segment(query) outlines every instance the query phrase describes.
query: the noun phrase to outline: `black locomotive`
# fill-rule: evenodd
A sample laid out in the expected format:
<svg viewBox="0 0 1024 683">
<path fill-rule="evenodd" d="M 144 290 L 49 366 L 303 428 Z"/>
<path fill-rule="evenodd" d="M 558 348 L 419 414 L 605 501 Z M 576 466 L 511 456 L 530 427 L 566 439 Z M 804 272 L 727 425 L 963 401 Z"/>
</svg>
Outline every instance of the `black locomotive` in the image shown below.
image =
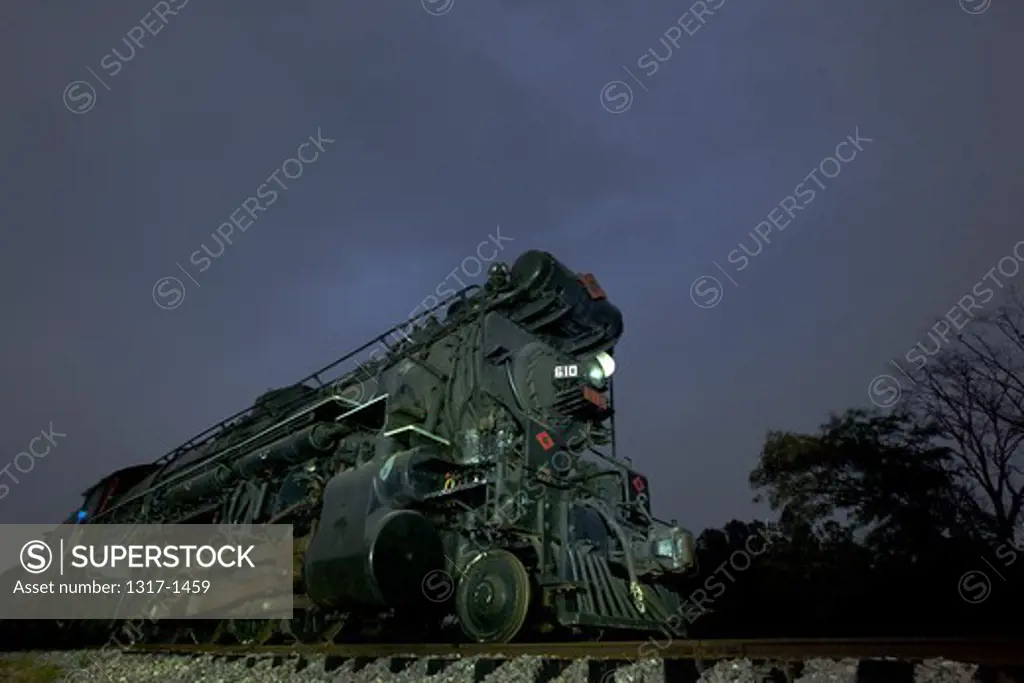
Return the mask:
<svg viewBox="0 0 1024 683">
<path fill-rule="evenodd" d="M 403 323 L 293 386 L 268 392 L 243 411 L 211 427 L 153 463 L 116 471 L 85 493 L 84 506 L 67 521 L 74 523 L 292 523 L 295 541 L 295 612 L 292 621 L 238 621 L 147 624 L 149 638 L 233 639 L 261 643 L 284 636 L 308 643 L 360 634 L 408 632 L 414 626 L 436 634 L 455 619 L 468 639 L 490 643 L 543 633 L 595 636 L 601 632 L 632 634 L 669 629 L 681 601 L 671 585 L 694 564 L 693 537 L 687 530 L 651 518 L 647 479 L 615 452 L 612 383 L 614 347 L 623 332 L 622 316 L 591 274 L 576 275 L 547 252 L 527 251 L 512 266 L 493 264 L 484 287 L 468 286 L 454 298 Z M 370 362 L 355 362 L 369 350 Z"/>
</svg>

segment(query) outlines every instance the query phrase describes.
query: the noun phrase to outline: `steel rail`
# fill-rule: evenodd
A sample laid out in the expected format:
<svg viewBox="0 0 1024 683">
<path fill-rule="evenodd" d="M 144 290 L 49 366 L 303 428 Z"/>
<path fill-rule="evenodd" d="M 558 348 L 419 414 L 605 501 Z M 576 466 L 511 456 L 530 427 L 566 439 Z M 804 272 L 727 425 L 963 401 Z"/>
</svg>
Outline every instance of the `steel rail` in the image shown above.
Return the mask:
<svg viewBox="0 0 1024 683">
<path fill-rule="evenodd" d="M 837 659 L 945 659 L 968 663 L 991 665 L 1024 665 L 1024 638 L 883 638 L 678 640 L 659 641 L 653 638 L 647 641 L 625 642 L 605 642 L 601 641 L 493 644 L 309 644 L 274 645 L 135 644 L 125 649 L 125 653 L 143 654 L 249 656 L 323 656 L 357 658 L 412 657 L 456 658 L 479 657 L 506 659 L 523 656 L 533 656 L 552 659 L 574 659 L 578 658 L 632 660 L 652 657 L 701 661 L 745 659 L 779 662 L 796 662 L 814 658 Z"/>
</svg>

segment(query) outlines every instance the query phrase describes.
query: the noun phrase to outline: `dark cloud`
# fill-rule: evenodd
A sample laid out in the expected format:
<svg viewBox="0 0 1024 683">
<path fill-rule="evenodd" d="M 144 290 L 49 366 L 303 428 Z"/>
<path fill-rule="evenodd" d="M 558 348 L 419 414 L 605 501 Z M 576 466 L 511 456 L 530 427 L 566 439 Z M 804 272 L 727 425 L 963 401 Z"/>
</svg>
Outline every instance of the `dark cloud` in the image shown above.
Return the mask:
<svg viewBox="0 0 1024 683">
<path fill-rule="evenodd" d="M 0 501 L 3 521 L 54 521 L 76 505 L 75 494 L 114 467 L 153 459 L 193 433 L 249 403 L 259 392 L 294 380 L 399 321 L 498 225 L 512 241 L 508 260 L 527 247 L 551 250 L 576 269 L 593 271 L 627 316 L 617 391 L 621 448 L 652 476 L 656 512 L 698 528 L 756 514 L 746 482 L 766 429 L 812 427 L 830 410 L 867 402 L 867 383 L 1011 249 L 1018 238 L 1022 103 L 1018 86 L 1024 9 L 1010 0 L 994 0 L 984 14 L 968 15 L 955 0 L 913 0 L 903 4 L 727 1 L 691 36 L 669 26 L 696 26 L 688 3 L 457 1 L 444 16 L 430 16 L 419 3 L 250 2 L 232 7 L 190 1 L 112 77 L 101 63 L 153 6 L 118 0 L 101 7 L 13 2 L 0 33 L 8 105 L 3 125 L 0 279 L 5 324 L 0 347 L 3 465 L 51 422 L 68 436 Z M 857 127 L 871 142 L 835 179 L 729 283 L 716 268 L 785 197 Z M 335 142 L 202 274 L 188 258 L 318 128 Z M 185 303 L 170 312 L 153 305 L 152 284 L 163 276 L 178 276 L 187 286 Z M 717 275 L 726 287 L 720 305 L 702 310 L 690 300 L 690 283 L 700 275 Z M 91 112 L 72 115 L 61 100 L 66 85 L 90 80 L 98 97 Z M 625 114 L 606 113 L 599 95 L 612 79 L 629 83 L 635 97 Z M 679 45 L 649 78 L 637 62 L 649 48 L 666 55 L 666 31 Z M 175 262 L 188 266 L 199 287 L 182 275 Z"/>
</svg>

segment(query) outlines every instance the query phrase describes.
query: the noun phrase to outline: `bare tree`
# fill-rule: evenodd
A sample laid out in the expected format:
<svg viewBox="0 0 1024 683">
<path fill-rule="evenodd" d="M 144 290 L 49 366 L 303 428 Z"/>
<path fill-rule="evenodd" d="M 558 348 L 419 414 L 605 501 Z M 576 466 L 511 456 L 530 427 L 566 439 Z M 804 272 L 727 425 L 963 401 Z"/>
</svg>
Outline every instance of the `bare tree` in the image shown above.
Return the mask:
<svg viewBox="0 0 1024 683">
<path fill-rule="evenodd" d="M 1021 524 L 1024 501 L 1024 376 L 1024 304 L 1014 291 L 1007 303 L 992 315 L 980 317 L 966 325 L 958 341 L 927 361 L 919 372 L 919 381 L 911 393 L 911 409 L 937 430 L 939 436 L 952 451 L 954 474 L 962 487 L 961 504 L 975 522 L 980 532 L 1003 540 L 1012 538 L 1016 527 Z"/>
</svg>

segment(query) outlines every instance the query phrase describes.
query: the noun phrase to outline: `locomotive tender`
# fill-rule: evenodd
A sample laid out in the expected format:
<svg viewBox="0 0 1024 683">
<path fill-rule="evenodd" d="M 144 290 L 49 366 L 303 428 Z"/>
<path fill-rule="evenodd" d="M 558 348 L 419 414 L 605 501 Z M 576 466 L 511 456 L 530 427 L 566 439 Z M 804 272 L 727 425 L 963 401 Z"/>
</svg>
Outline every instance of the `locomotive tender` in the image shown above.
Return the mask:
<svg viewBox="0 0 1024 683">
<path fill-rule="evenodd" d="M 150 638 L 220 639 L 227 634 L 242 642 L 264 642 L 283 635 L 306 643 L 421 627 L 420 633 L 437 633 L 443 618 L 454 614 L 466 637 L 479 642 L 503 642 L 529 634 L 570 632 L 585 638 L 606 631 L 634 635 L 663 629 L 681 604 L 673 580 L 694 566 L 693 534 L 651 516 L 647 479 L 614 451 L 613 349 L 623 332 L 622 316 L 590 274 L 575 274 L 546 252 L 526 251 L 510 266 L 493 264 L 484 287 L 467 286 L 452 299 L 418 315 L 294 385 L 266 393 L 251 406 L 203 432 L 153 463 L 119 470 L 85 492 L 85 503 L 69 523 L 156 523 L 293 524 L 295 564 L 295 617 L 289 621 L 215 621 L 148 625 Z M 367 364 L 354 360 L 374 344 L 383 352 Z"/>
</svg>

